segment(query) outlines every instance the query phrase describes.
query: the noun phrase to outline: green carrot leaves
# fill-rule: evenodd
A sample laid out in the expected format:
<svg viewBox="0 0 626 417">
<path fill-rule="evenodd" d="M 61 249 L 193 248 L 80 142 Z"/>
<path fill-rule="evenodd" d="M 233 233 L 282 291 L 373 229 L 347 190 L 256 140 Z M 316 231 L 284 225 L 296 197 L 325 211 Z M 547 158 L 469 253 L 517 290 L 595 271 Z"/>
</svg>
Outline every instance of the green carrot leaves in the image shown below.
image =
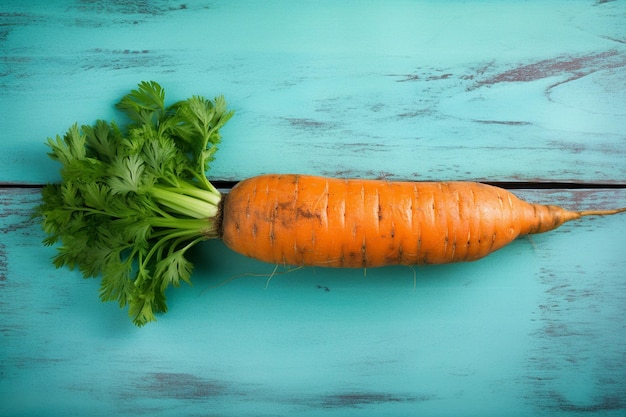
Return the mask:
<svg viewBox="0 0 626 417">
<path fill-rule="evenodd" d="M 196 96 L 166 107 L 164 90 L 154 81 L 140 83 L 138 88 L 122 98 L 116 107 L 129 117 L 132 123 L 122 129 L 115 124 L 99 120 L 92 126 L 71 126 L 65 135 L 48 140 L 49 156 L 61 164 L 61 183 L 48 185 L 42 189 L 42 202 L 35 213 L 43 219 L 42 226 L 48 236 L 43 240 L 46 245 L 60 244 L 53 264 L 58 267 L 78 268 L 85 277 L 101 276 L 100 298 L 104 301 L 117 301 L 121 307 L 129 305 L 129 313 L 136 325 L 143 325 L 155 319 L 155 313 L 167 310 L 165 291 L 170 285 L 179 286 L 181 281 L 190 282 L 192 266 L 185 256 L 189 248 L 203 239 L 219 237 L 219 211 L 221 195 L 207 179 L 205 173 L 220 141 L 219 130 L 232 115 L 221 96 L 212 101 Z"/>
<path fill-rule="evenodd" d="M 165 110 L 164 104 L 165 92 L 159 84 L 153 81 L 149 82 L 140 82 L 138 90 L 133 90 L 127 95 L 123 97 L 117 105 L 117 108 L 126 113 L 125 114 L 139 126 L 147 125 L 146 126 L 157 124 L 163 117 Z"/>
</svg>

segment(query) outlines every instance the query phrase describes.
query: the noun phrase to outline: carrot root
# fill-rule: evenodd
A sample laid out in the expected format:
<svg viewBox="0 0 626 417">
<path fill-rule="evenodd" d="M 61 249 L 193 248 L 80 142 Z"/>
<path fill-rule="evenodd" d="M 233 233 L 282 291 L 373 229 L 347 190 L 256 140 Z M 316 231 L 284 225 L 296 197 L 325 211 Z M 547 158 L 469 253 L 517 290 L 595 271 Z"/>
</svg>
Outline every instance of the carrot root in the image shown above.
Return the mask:
<svg viewBox="0 0 626 417">
<path fill-rule="evenodd" d="M 477 260 L 503 247 L 520 236 L 550 231 L 569 221 L 592 215 L 603 216 L 626 212 L 626 209 L 571 211 L 555 205 L 530 204 L 504 189 L 475 182 L 400 182 L 354 179 L 338 179 L 300 175 L 267 174 L 245 180 L 236 185 L 224 199 L 222 223 L 222 238 L 226 246 L 243 255 L 273 264 L 328 267 L 362 268 L 365 277 L 368 268 L 390 265 L 408 265 L 439 264 Z"/>
</svg>

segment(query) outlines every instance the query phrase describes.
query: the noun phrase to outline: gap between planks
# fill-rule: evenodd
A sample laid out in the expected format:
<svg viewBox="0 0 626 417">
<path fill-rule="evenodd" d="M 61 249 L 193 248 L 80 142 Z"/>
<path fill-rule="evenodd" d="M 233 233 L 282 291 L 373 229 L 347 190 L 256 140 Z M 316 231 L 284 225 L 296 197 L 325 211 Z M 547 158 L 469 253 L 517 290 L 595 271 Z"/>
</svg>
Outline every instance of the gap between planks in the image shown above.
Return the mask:
<svg viewBox="0 0 626 417">
<path fill-rule="evenodd" d="M 504 189 L 513 190 L 551 189 L 558 190 L 595 189 L 626 189 L 626 183 L 612 182 L 608 183 L 588 182 L 571 182 L 549 181 L 476 181 L 482 183 L 499 187 Z M 0 189 L 38 189 L 43 188 L 46 184 L 30 183 L 4 183 L 0 182 Z M 218 190 L 227 191 L 233 188 L 239 181 L 235 180 L 211 180 L 211 182 Z M 420 182 L 418 181 L 410 181 L 413 182 Z"/>
</svg>

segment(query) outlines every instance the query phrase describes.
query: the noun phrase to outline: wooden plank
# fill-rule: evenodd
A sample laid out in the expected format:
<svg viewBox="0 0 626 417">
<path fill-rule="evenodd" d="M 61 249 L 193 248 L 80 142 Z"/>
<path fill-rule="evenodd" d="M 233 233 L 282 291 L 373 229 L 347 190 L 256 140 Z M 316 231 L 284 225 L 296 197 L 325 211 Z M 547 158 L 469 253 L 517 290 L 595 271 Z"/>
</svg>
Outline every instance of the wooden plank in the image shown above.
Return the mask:
<svg viewBox="0 0 626 417">
<path fill-rule="evenodd" d="M 271 275 L 274 268 L 231 253 L 218 241 L 202 243 L 194 252 L 194 287 L 184 286 L 169 293 L 170 312 L 144 328 L 135 328 L 115 303 L 102 304 L 97 300 L 98 280 L 82 280 L 77 272 L 54 269 L 49 261 L 55 250 L 41 245 L 42 231 L 28 216 L 40 199 L 36 189 L 4 189 L 0 191 L 0 410 L 1 416 L 134 415 L 270 415 L 274 416 L 417 415 L 495 415 L 616 416 L 625 414 L 626 334 L 626 288 L 623 244 L 626 233 L 624 214 L 571 223 L 554 232 L 518 241 L 479 262 L 412 269 L 398 267 L 367 270 L 334 270 L 309 268 Z M 518 191 L 519 195 L 535 202 L 556 203 L 575 209 L 626 207 L 626 190 Z"/>
<path fill-rule="evenodd" d="M 624 93 L 626 56 L 622 2 L 494 2 L 331 1 L 301 2 L 191 1 L 175 4 L 164 0 L 149 2 L 79 1 L 38 1 L 4 0 L 0 16 L 0 120 L 4 135 L 0 164 L 0 183 L 42 183 L 53 179 L 58 167 L 45 156 L 44 138 L 64 132 L 73 122 L 91 123 L 97 118 L 114 118 L 113 104 L 142 79 L 160 80 L 174 101 L 194 94 L 225 95 L 238 114 L 224 131 L 225 140 L 210 176 L 228 181 L 271 171 L 413 179 L 545 180 L 613 183 L 626 181 L 625 151 L 626 99 Z"/>
</svg>

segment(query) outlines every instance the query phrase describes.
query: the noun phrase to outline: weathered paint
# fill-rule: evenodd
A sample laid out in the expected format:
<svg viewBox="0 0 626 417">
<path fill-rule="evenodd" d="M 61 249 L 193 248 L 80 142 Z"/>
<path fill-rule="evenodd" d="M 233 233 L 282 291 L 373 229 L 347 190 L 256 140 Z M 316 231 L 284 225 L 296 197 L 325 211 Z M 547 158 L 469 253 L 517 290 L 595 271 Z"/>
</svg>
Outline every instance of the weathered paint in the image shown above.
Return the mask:
<svg viewBox="0 0 626 417">
<path fill-rule="evenodd" d="M 234 180 L 275 171 L 366 177 L 388 176 L 408 180 L 531 180 L 538 178 L 561 181 L 626 182 L 625 146 L 626 102 L 624 94 L 626 59 L 622 2 L 593 3 L 564 1 L 511 3 L 448 1 L 443 3 L 403 1 L 384 2 L 329 1 L 296 3 L 235 1 L 148 2 L 62 0 L 56 2 L 4 0 L 0 17 L 0 122 L 5 133 L 0 161 L 0 181 L 41 183 L 50 180 L 58 166 L 46 158 L 41 146 L 47 137 L 63 133 L 74 122 L 91 123 L 97 118 L 119 118 L 112 105 L 144 78 L 160 81 L 173 102 L 193 94 L 224 95 L 237 114 L 224 130 L 224 142 L 209 175 L 217 179 Z"/>
<path fill-rule="evenodd" d="M 37 223 L 28 219 L 39 199 L 37 190 L 8 189 L 0 192 L 1 279 L 0 284 L 0 390 L 2 415 L 135 415 L 143 409 L 153 415 L 338 415 L 466 415 L 505 414 L 513 408 L 521 415 L 578 415 L 589 411 L 600 416 L 618 416 L 626 409 L 623 401 L 626 339 L 623 330 L 626 313 L 623 244 L 626 229 L 623 215 L 572 222 L 553 232 L 515 241 L 507 249 L 475 263 L 414 268 L 397 267 L 362 270 L 300 269 L 289 271 L 241 257 L 216 240 L 199 245 L 192 253 L 194 287 L 185 286 L 168 292 L 170 311 L 145 328 L 135 328 L 115 303 L 102 304 L 97 298 L 98 280 L 83 280 L 77 271 L 55 270 L 50 261 L 55 249 L 41 246 L 43 234 Z M 626 204 L 626 190 L 516 191 L 519 196 L 538 203 L 552 202 L 577 210 Z"/>
<path fill-rule="evenodd" d="M 168 292 L 170 311 L 157 322 L 138 330 L 115 304 L 98 302 L 98 280 L 82 280 L 78 271 L 55 270 L 49 262 L 56 249 L 40 245 L 43 234 L 29 213 L 39 200 L 38 190 L 18 187 L 56 180 L 58 166 L 46 157 L 45 138 L 62 133 L 73 123 L 115 118 L 113 104 L 142 78 L 161 81 L 172 101 L 194 94 L 224 94 L 237 113 L 224 130 L 224 142 L 209 176 L 231 181 L 266 172 L 293 172 L 349 177 L 448 180 L 626 182 L 625 141 L 624 14 L 622 1 L 431 2 L 381 1 L 160 1 L 4 0 L 0 12 L 0 124 L 3 128 L 0 185 L 0 202 L 0 416 L 266 415 L 289 416 L 499 415 L 620 416 L 625 412 L 626 375 L 624 216 L 597 218 L 571 223 L 550 234 L 516 241 L 507 249 L 475 263 L 418 268 L 398 267 L 362 270 L 279 269 L 238 256 L 216 241 L 195 248 L 193 285 Z M 625 190 L 544 191 L 516 190 L 522 198 L 541 203 L 557 203 L 574 210 L 626 206 Z"/>
</svg>

